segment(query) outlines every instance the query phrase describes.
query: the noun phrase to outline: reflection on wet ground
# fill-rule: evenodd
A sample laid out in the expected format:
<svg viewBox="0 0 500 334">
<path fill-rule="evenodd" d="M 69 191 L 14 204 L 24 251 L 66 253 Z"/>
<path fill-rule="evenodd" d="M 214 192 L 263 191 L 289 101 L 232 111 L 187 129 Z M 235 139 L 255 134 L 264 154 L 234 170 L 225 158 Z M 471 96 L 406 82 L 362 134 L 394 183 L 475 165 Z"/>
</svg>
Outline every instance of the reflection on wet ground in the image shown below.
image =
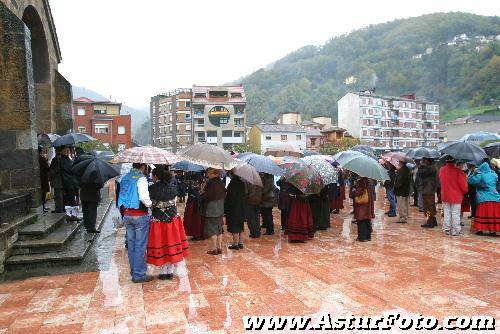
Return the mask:
<svg viewBox="0 0 500 334">
<path fill-rule="evenodd" d="M 420 228 L 424 218 L 416 211 L 411 211 L 414 217 L 407 225 L 395 224 L 396 219 L 384 216 L 383 203 L 379 201 L 372 243 L 355 243 L 356 225 L 351 223 L 348 206 L 340 215 L 332 215 L 332 229 L 318 232 L 315 239 L 303 244 L 289 244 L 281 233 L 256 239 L 249 239 L 245 249 L 237 251 L 225 250 L 221 256 L 206 255 L 208 241 L 191 242 L 191 255 L 186 263 L 178 266 L 174 281 L 155 281 L 144 284 L 135 284 L 130 281 L 126 252 L 123 246 L 124 230 L 113 230 L 111 219 L 107 218 L 104 229 L 110 231 L 108 236 L 104 233 L 95 250 L 98 271 L 37 277 L 0 284 L 0 333 L 243 333 L 242 317 L 248 315 L 314 315 L 324 311 L 334 314 L 373 315 L 393 311 L 409 314 L 420 313 L 441 318 L 450 315 L 471 315 L 485 314 L 500 318 L 500 262 L 498 238 L 469 235 L 455 238 L 443 235 L 439 229 L 427 230 Z M 276 210 L 275 216 L 278 232 L 279 214 Z M 229 242 L 230 238 L 227 234 L 224 239 Z M 102 240 L 113 240 L 109 244 Z"/>
</svg>

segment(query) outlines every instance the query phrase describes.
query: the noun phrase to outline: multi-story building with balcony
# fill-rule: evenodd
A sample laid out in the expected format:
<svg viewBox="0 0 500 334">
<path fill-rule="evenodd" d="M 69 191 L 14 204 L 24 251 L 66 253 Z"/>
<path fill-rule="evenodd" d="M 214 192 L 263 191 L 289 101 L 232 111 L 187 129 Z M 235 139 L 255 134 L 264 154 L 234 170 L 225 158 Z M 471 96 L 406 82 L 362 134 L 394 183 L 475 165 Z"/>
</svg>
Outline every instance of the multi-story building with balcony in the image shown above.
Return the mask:
<svg viewBox="0 0 500 334">
<path fill-rule="evenodd" d="M 362 92 L 349 92 L 338 101 L 338 126 L 347 130 L 352 136 L 360 138 L 362 143 L 381 150 L 396 149 L 401 149 L 409 147 L 428 147 L 435 146 L 439 141 L 439 104 L 415 98 L 415 94 L 398 97 L 376 95 L 369 91 Z"/>
<path fill-rule="evenodd" d="M 175 153 L 179 150 L 184 148 L 192 144 L 192 118 L 191 97 L 192 99 L 191 89 L 178 89 L 155 96 L 151 98 L 150 106 L 151 128 L 151 141 L 154 146 L 168 149 Z"/>
<path fill-rule="evenodd" d="M 94 101 L 85 97 L 81 97 L 73 100 L 74 124 L 74 132 L 87 134 L 103 142 L 105 146 L 114 145 L 119 151 L 132 147 L 131 118 L 131 114 L 121 114 L 121 108 L 122 104 L 108 101 Z"/>
<path fill-rule="evenodd" d="M 246 106 L 246 97 L 243 85 L 235 86 L 199 86 L 195 85 L 192 87 L 193 135 L 193 142 L 204 142 L 217 145 L 229 149 L 236 144 L 241 144 L 246 142 L 245 128 L 246 120 L 245 108 Z"/>
</svg>

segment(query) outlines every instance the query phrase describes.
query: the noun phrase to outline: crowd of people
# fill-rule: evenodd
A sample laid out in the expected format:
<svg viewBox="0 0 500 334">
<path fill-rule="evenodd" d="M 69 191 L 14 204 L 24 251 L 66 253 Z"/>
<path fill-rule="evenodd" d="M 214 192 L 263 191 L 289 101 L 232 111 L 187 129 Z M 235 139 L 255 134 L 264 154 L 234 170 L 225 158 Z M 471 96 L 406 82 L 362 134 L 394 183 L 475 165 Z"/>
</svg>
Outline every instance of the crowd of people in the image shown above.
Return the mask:
<svg viewBox="0 0 500 334">
<path fill-rule="evenodd" d="M 446 156 L 443 163 L 439 160 L 425 158 L 416 161 L 411 170 L 405 161 L 399 161 L 394 165 L 389 162 L 385 164 L 391 179 L 384 184 L 390 207 L 386 214 L 390 217 L 400 216 L 397 223 L 408 223 L 409 201 L 413 196 L 413 206 L 418 207 L 420 212 L 425 213 L 426 221 L 421 227 L 426 228 L 433 228 L 438 226 L 437 215 L 437 205 L 441 203 L 443 220 L 443 232 L 452 236 L 461 236 L 464 224 L 465 214 L 470 213 L 469 218 L 473 218 L 472 229 L 478 235 L 488 234 L 493 236 L 500 231 L 500 159 L 485 160 L 476 164 L 459 162 L 450 156 Z"/>
<path fill-rule="evenodd" d="M 276 205 L 280 212 L 280 225 L 289 242 L 305 242 L 314 238 L 316 231 L 329 229 L 331 215 L 340 213 L 349 198 L 352 204 L 353 223 L 357 224 L 357 241 L 366 242 L 371 240 L 378 181 L 354 174 L 335 165 L 338 175 L 337 182 L 325 185 L 319 194 L 305 194 L 286 179 L 259 172 L 263 186 L 253 185 L 230 171 L 211 168 L 198 172 L 171 171 L 168 165 L 157 165 L 153 168 L 146 164 L 134 163 L 130 171 L 122 177 L 117 187 L 117 203 L 126 227 L 126 242 L 133 282 L 145 282 L 153 279 L 147 272 L 147 263 L 161 267 L 159 279 L 173 279 L 174 266 L 189 255 L 188 237 L 193 241 L 211 239 L 207 254 L 216 256 L 223 253 L 223 234 L 226 230 L 232 237 L 228 248 L 236 251 L 244 248 L 244 227 L 246 222 L 250 239 L 275 234 L 273 210 Z M 438 224 L 438 207 L 441 207 L 443 232 L 452 236 L 461 236 L 465 213 L 471 213 L 473 233 L 495 235 L 500 231 L 500 159 L 493 159 L 475 164 L 463 164 L 448 156 L 446 160 L 422 159 L 412 164 L 402 161 L 387 161 L 383 164 L 390 178 L 381 184 L 385 189 L 388 204 L 387 217 L 395 217 L 394 223 L 407 224 L 410 217 L 410 205 L 418 208 L 426 218 L 423 228 L 435 228 Z M 69 221 L 78 221 L 77 212 L 79 204 L 82 208 L 84 225 L 89 233 L 97 233 L 95 226 L 96 216 L 102 185 L 82 183 L 72 172 L 72 166 L 78 162 L 79 155 L 72 147 L 58 147 L 55 157 L 49 165 L 41 150 L 40 159 L 43 201 L 45 204 L 45 194 L 50 187 L 54 189 L 55 212 L 65 212 Z M 177 212 L 177 202 L 186 204 L 183 217 Z"/>
</svg>

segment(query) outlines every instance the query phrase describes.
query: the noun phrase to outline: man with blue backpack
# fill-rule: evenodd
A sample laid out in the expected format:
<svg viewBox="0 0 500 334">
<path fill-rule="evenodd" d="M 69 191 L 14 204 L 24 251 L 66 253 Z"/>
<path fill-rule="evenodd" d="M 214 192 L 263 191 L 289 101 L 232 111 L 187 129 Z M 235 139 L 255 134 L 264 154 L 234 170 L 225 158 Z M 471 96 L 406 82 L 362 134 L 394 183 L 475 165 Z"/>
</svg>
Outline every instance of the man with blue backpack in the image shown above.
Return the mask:
<svg viewBox="0 0 500 334">
<path fill-rule="evenodd" d="M 147 275 L 146 255 L 150 222 L 150 218 L 148 209 L 153 204 L 149 196 L 148 183 L 145 173 L 147 166 L 146 164 L 134 163 L 130 172 L 125 175 L 120 182 L 120 189 L 118 201 L 118 207 L 123 207 L 123 221 L 126 227 L 127 232 L 128 254 L 131 275 L 133 283 L 141 283 L 151 281 L 153 277 Z"/>
</svg>

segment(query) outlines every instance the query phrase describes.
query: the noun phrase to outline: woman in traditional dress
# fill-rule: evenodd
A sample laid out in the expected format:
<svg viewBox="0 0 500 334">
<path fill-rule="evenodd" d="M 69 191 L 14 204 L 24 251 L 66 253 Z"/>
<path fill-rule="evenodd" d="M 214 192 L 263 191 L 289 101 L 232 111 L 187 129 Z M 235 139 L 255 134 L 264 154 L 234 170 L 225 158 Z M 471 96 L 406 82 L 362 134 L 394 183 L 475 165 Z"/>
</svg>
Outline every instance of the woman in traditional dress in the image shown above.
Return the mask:
<svg viewBox="0 0 500 334">
<path fill-rule="evenodd" d="M 320 230 L 326 230 L 331 227 L 330 226 L 330 202 L 328 194 L 329 194 L 331 188 L 335 186 L 331 184 L 326 186 L 321 190 L 320 197 L 320 208 L 318 225 L 317 229 Z"/>
<path fill-rule="evenodd" d="M 357 179 L 350 191 L 354 204 L 354 219 L 356 220 L 358 227 L 358 236 L 357 241 L 364 242 L 371 241 L 371 235 L 372 229 L 371 220 L 375 218 L 374 211 L 374 201 L 373 196 L 374 182 L 364 177 L 362 177 Z"/>
<path fill-rule="evenodd" d="M 228 186 L 224 206 L 226 217 L 227 230 L 233 235 L 233 243 L 227 248 L 235 250 L 244 249 L 242 234 L 244 228 L 244 223 L 246 219 L 246 215 L 245 214 L 247 210 L 245 200 L 243 200 L 245 196 L 245 183 L 236 175 L 232 174 L 230 182 Z"/>
<path fill-rule="evenodd" d="M 204 239 L 204 229 L 203 218 L 201 214 L 201 203 L 199 197 L 202 190 L 205 179 L 203 172 L 193 172 L 186 176 L 186 188 L 188 196 L 184 213 L 184 226 L 187 235 L 192 237 L 192 241 L 200 240 Z"/>
<path fill-rule="evenodd" d="M 217 255 L 222 254 L 222 241 L 223 227 L 224 205 L 224 201 L 226 194 L 225 186 L 221 179 L 220 170 L 211 168 L 207 172 L 208 177 L 209 179 L 204 188 L 200 196 L 200 198 L 203 204 L 204 230 L 204 234 L 212 239 L 213 248 L 206 252 L 211 255 Z"/>
<path fill-rule="evenodd" d="M 291 190 L 293 186 L 289 183 L 282 177 L 276 182 L 279 188 L 278 199 L 278 207 L 281 213 L 281 230 L 285 230 L 290 212 L 291 208 Z"/>
<path fill-rule="evenodd" d="M 345 184 L 345 180 L 343 171 L 339 168 L 337 168 L 338 174 L 338 180 L 337 184 L 336 191 L 335 193 L 331 195 L 331 205 L 332 213 L 337 214 L 344 208 L 344 201 L 346 197 L 345 192 L 346 187 Z"/>
<path fill-rule="evenodd" d="M 289 193 L 290 199 L 290 213 L 287 220 L 286 229 L 286 233 L 290 242 L 304 242 L 314 237 L 314 228 L 313 215 L 306 196 L 294 186 L 290 185 Z"/>
<path fill-rule="evenodd" d="M 475 234 L 483 235 L 485 232 L 491 235 L 496 235 L 496 232 L 500 232 L 500 195 L 497 189 L 498 176 L 495 171 L 492 170 L 488 162 L 483 162 L 479 167 L 469 178 L 468 183 L 476 187 L 476 194 L 477 208 L 473 223 L 473 229 L 478 232 Z"/>
<path fill-rule="evenodd" d="M 161 267 L 160 280 L 171 280 L 173 277 L 174 265 L 184 260 L 189 254 L 189 247 L 182 220 L 178 214 L 175 202 L 177 191 L 176 187 L 171 184 L 172 175 L 171 172 L 162 167 L 153 169 L 153 179 L 155 183 L 149 187 L 149 192 L 152 203 L 152 219 L 149 236 L 147 251 L 147 262 L 154 265 Z"/>
</svg>

